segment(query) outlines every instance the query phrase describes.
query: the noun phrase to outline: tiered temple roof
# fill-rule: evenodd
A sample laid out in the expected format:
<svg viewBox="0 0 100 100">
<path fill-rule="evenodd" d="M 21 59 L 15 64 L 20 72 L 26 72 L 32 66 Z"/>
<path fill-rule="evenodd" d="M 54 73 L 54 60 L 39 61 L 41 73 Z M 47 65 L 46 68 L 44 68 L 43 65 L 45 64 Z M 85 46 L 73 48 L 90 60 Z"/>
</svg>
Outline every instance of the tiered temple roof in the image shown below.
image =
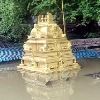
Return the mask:
<svg viewBox="0 0 100 100">
<path fill-rule="evenodd" d="M 53 20 L 53 15 L 51 13 L 47 13 L 47 15 L 39 15 L 38 19 L 38 23 L 34 25 L 34 27 L 31 32 L 29 36 L 28 35 L 28 40 L 26 41 L 24 45 L 24 49 L 25 53 L 21 61 L 21 63 L 18 67 L 18 69 L 22 69 L 24 71 L 30 71 L 34 73 L 37 73 L 43 78 L 47 77 L 44 75 L 51 75 L 57 73 L 66 73 L 66 71 L 77 70 L 81 69 L 80 68 L 80 67 L 77 63 L 75 58 L 72 53 L 71 46 L 71 45 L 70 41 L 67 40 L 65 34 L 63 34 L 62 30 Z M 63 75 L 63 78 L 67 77 L 65 76 L 67 75 Z M 43 77 L 41 76 L 42 74 L 43 76 Z"/>
</svg>

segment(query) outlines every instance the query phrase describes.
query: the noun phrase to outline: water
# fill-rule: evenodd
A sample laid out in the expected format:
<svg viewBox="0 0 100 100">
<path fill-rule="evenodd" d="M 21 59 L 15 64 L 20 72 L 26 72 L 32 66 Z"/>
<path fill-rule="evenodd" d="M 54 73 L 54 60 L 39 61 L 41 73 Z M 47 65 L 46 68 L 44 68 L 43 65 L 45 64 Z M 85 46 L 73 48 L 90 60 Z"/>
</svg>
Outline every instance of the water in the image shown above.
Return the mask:
<svg viewBox="0 0 100 100">
<path fill-rule="evenodd" d="M 21 73 L 15 70 L 9 71 L 0 71 L 0 100 L 100 100 L 100 75 L 99 74 L 100 70 L 100 59 L 82 59 L 78 60 L 79 64 L 83 67 L 81 67 L 81 71 L 78 74 L 78 75 L 76 79 L 72 78 L 70 80 L 64 81 L 58 81 L 52 82 L 47 84 L 47 86 L 39 86 L 35 84 L 31 81 L 28 81 L 31 79 L 27 79 L 27 76 L 22 76 Z M 0 65 L 0 68 L 13 67 L 15 68 L 19 63 L 20 62 L 16 63 L 5 64 Z"/>
</svg>

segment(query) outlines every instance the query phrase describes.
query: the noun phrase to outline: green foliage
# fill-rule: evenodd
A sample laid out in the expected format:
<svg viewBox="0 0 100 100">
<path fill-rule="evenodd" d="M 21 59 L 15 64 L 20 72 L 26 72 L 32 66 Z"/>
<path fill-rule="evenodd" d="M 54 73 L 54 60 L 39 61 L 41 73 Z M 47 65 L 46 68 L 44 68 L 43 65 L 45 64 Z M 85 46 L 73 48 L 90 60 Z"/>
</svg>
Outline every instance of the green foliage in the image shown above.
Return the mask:
<svg viewBox="0 0 100 100">
<path fill-rule="evenodd" d="M 87 38 L 98 38 L 99 37 L 100 39 L 100 32 L 98 33 L 88 33 Z"/>
<path fill-rule="evenodd" d="M 57 1 L 55 0 L 31 0 L 33 1 L 29 3 L 28 8 L 28 9 L 31 13 L 36 15 L 45 13 L 49 11 L 51 12 L 52 10 L 54 12 L 56 8 L 56 6 L 53 10 L 51 9 L 52 5 L 55 5 L 53 4 Z"/>
<path fill-rule="evenodd" d="M 83 15 L 83 22 L 89 22 L 90 20 L 91 19 L 100 20 L 100 0 L 64 0 L 64 6 L 65 18 L 67 22 L 75 21 L 77 15 Z M 46 13 L 48 11 L 54 13 L 52 14 L 60 15 L 58 16 L 60 21 L 61 17 L 62 19 L 61 12 L 62 14 L 61 9 L 61 0 L 31 0 L 33 1 L 29 3 L 28 8 L 33 15 L 37 15 L 42 13 Z"/>
<path fill-rule="evenodd" d="M 35 15 L 44 14 L 47 12 L 51 12 L 53 14 L 57 15 L 57 20 L 58 22 L 62 22 L 62 4 L 61 0 L 0 0 L 0 34 L 2 34 L 7 37 L 7 39 L 11 41 L 11 40 L 15 42 L 17 41 L 17 42 L 21 41 L 22 38 L 23 40 L 23 36 L 25 36 L 29 33 L 28 31 L 30 28 L 30 26 L 25 24 L 26 23 L 26 19 L 29 19 L 25 16 L 29 15 L 28 16 L 30 15 L 31 17 Z M 78 16 L 82 15 L 83 17 L 82 23 L 87 23 L 92 19 L 96 20 L 96 21 L 100 20 L 100 0 L 64 0 L 64 6 L 65 18 L 66 22 L 72 22 L 76 20 L 76 16 Z"/>
<path fill-rule="evenodd" d="M 0 0 L 0 33 L 7 37 L 9 41 L 10 39 L 11 41 L 11 37 L 14 42 L 15 42 L 22 38 L 21 36 L 23 36 L 20 34 L 23 34 L 23 29 L 21 24 L 24 22 L 24 17 L 27 13 L 26 14 L 27 2 L 29 0 Z"/>
<path fill-rule="evenodd" d="M 30 32 L 32 28 L 32 26 L 27 24 L 22 24 L 14 26 L 13 27 L 10 33 L 6 35 L 5 33 L 5 35 L 8 41 L 9 40 L 11 42 L 24 42 L 24 40 L 25 40 L 27 36 Z"/>
<path fill-rule="evenodd" d="M 0 2 L 0 20 L 1 18 L 0 25 L 0 31 L 1 33 L 5 33 L 9 31 L 7 30 L 11 29 L 9 28 L 13 26 L 15 22 L 14 17 L 15 17 L 13 13 L 14 13 L 13 9 L 14 11 L 14 2 L 13 4 L 12 0 L 4 0 L 6 1 L 2 0 Z"/>
<path fill-rule="evenodd" d="M 46 14 L 47 12 L 51 12 L 52 14 L 59 15 L 59 13 L 61 13 L 61 5 L 60 5 L 61 4 L 61 1 L 60 0 L 59 1 L 58 0 L 31 0 L 31 2 L 28 4 L 28 9 L 32 15 L 34 16 L 34 15 L 39 15 L 39 14 Z M 60 4 L 58 5 L 58 4 Z M 60 6 L 59 5 L 60 5 Z"/>
<path fill-rule="evenodd" d="M 77 11 L 80 15 L 80 11 L 82 13 L 83 17 L 83 21 L 87 22 L 91 20 L 92 19 L 99 20 L 100 18 L 100 14 L 97 13 L 100 12 L 100 0 L 83 0 L 80 2 L 79 9 L 78 7 Z"/>
</svg>

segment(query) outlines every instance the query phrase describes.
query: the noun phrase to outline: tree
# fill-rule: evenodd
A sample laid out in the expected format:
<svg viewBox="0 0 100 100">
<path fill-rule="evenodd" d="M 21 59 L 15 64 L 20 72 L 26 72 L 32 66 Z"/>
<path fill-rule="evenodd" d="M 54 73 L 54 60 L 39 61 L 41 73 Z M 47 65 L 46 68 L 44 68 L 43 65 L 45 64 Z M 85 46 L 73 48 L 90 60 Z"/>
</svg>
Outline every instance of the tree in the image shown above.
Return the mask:
<svg viewBox="0 0 100 100">
<path fill-rule="evenodd" d="M 46 14 L 46 12 L 50 12 L 55 15 L 57 16 L 57 22 L 60 23 L 62 22 L 62 9 L 61 0 L 0 0 L 0 33 L 7 37 L 8 39 L 16 42 L 17 41 L 19 41 L 24 37 L 22 36 L 26 36 L 29 31 L 27 31 L 31 28 L 28 26 L 27 25 L 26 20 L 28 19 L 28 15 L 29 16 L 33 17 L 31 16 L 42 14 Z M 80 22 L 77 24 L 85 24 L 90 22 L 90 20 L 94 20 L 99 21 L 100 19 L 100 0 L 68 0 L 64 0 L 64 6 L 65 20 L 67 23 L 70 22 L 75 22 L 77 18 L 77 16 L 82 16 L 82 18 Z"/>
<path fill-rule="evenodd" d="M 75 21 L 76 17 L 77 16 L 81 15 L 83 16 L 83 20 L 84 21 L 81 21 L 86 23 L 90 21 L 91 19 L 100 20 L 100 0 L 80 0 L 82 1 L 78 0 L 64 0 L 64 7 L 65 17 L 66 21 L 70 22 Z M 37 15 L 42 13 L 46 13 L 47 11 L 52 12 L 52 13 L 57 15 L 61 15 L 62 11 L 61 13 L 61 0 L 30 0 L 33 1 L 29 3 L 28 10 L 30 10 L 30 11 L 33 15 Z M 62 16 L 59 16 L 59 20 L 60 20 Z"/>
<path fill-rule="evenodd" d="M 0 0 L 0 33 L 4 35 L 9 40 L 14 42 L 18 41 L 16 42 L 20 41 L 24 33 L 25 34 L 27 32 L 27 28 L 24 24 L 23 26 L 22 23 L 25 23 L 24 17 L 27 13 L 27 9 L 26 11 L 27 8 L 28 0 Z"/>
</svg>

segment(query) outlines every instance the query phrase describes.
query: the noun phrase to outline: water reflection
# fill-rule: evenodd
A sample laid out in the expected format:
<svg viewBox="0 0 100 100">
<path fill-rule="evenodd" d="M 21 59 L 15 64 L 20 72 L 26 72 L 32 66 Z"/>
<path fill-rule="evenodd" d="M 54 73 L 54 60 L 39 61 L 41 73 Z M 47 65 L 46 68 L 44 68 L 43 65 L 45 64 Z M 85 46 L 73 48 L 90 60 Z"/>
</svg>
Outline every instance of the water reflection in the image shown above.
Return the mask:
<svg viewBox="0 0 100 100">
<path fill-rule="evenodd" d="M 11 79 L 20 77 L 20 73 L 19 73 L 16 71 L 1 71 L 0 74 L 0 78 L 3 79 Z"/>
<path fill-rule="evenodd" d="M 75 79 L 77 75 L 73 74 L 74 72 L 75 74 L 74 70 L 71 75 L 73 76 L 70 77 L 66 80 L 64 80 L 50 81 L 46 84 L 42 84 L 41 86 L 41 83 L 36 84 L 32 78 L 32 74 L 29 74 L 31 73 L 27 71 L 27 73 L 24 73 L 22 76 L 26 83 L 26 89 L 27 91 L 31 96 L 33 100 L 70 100 L 70 96 L 74 93 L 73 86 L 74 88 Z"/>
<path fill-rule="evenodd" d="M 76 78 L 77 76 L 78 71 L 79 73 L 79 69 L 74 69 L 76 70 L 69 70 L 61 73 L 61 71 L 59 74 L 59 72 L 48 74 L 44 74 L 40 73 L 42 74 L 34 72 L 26 70 L 22 71 L 21 69 L 20 73 L 21 72 L 23 77 L 26 77 L 24 79 L 28 81 L 34 82 L 35 84 L 40 85 L 45 85 L 49 82 L 55 81 L 58 80 L 62 80 L 66 81 L 70 79 L 71 78 Z"/>
<path fill-rule="evenodd" d="M 49 100 L 47 99 L 52 100 L 62 100 L 60 99 L 67 100 L 65 99 L 70 100 L 69 97 L 70 99 L 70 95 L 74 94 L 72 93 L 74 92 L 72 86 L 73 88 L 73 84 L 70 82 L 68 83 L 64 83 L 63 85 L 59 84 L 61 85 L 46 87 L 48 86 L 38 86 L 34 84 L 30 83 L 27 83 L 27 87 L 26 85 L 27 88 L 26 89 L 28 93 L 32 96 L 32 99 L 37 100 Z"/>
<path fill-rule="evenodd" d="M 80 63 L 82 67 L 79 73 L 78 72 L 74 70 L 75 71 L 70 71 L 70 75 L 68 76 L 67 80 L 57 81 L 48 82 L 46 85 L 42 83 L 41 82 L 40 84 L 38 80 L 34 80 L 33 75 L 35 75 L 31 72 L 26 72 L 22 74 L 20 72 L 14 71 L 0 71 L 0 100 L 32 100 L 32 98 L 35 100 L 48 100 L 46 99 L 53 100 L 99 100 L 100 96 L 99 94 L 100 92 L 100 77 L 99 79 L 100 73 L 100 59 L 87 59 L 85 60 L 81 60 Z M 0 67 L 7 67 L 14 66 L 16 65 L 9 65 L 7 64 L 6 66 L 4 65 L 0 65 Z M 63 72 L 62 75 L 64 75 Z M 78 73 L 78 78 L 77 76 Z M 67 74 L 66 75 L 67 77 Z M 38 86 L 37 84 L 38 83 Z"/>
</svg>

